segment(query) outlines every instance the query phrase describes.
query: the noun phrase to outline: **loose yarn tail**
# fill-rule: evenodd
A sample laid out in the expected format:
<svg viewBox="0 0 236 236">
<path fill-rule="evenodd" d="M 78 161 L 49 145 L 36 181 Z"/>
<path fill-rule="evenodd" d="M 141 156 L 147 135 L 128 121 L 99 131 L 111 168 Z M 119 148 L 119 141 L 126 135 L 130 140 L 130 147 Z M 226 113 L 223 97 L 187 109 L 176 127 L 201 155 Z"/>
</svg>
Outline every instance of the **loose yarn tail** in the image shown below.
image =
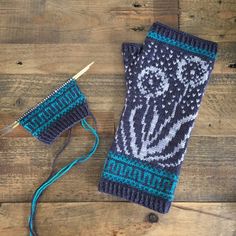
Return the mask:
<svg viewBox="0 0 236 236">
<path fill-rule="evenodd" d="M 91 133 L 92 133 L 95 138 L 95 141 L 93 146 L 91 150 L 86 155 L 79 157 L 65 166 L 55 173 L 52 173 L 49 177 L 35 192 L 32 199 L 31 206 L 31 210 L 29 218 L 29 224 L 30 236 L 37 236 L 37 234 L 34 223 L 36 214 L 37 206 L 37 204 L 44 191 L 51 185 L 64 175 L 77 164 L 82 163 L 90 159 L 97 149 L 99 144 L 99 137 L 97 131 L 93 127 L 89 125 L 85 118 L 80 122 L 85 130 Z"/>
</svg>

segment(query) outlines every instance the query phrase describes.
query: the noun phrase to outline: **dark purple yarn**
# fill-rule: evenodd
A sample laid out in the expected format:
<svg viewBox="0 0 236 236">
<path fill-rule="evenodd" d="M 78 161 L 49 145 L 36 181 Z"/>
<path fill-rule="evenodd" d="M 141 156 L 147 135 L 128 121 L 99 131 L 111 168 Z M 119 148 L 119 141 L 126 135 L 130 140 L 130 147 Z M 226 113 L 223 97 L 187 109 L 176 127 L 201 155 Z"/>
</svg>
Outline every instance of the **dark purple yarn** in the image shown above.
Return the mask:
<svg viewBox="0 0 236 236">
<path fill-rule="evenodd" d="M 127 90 L 125 102 L 120 121 L 114 140 L 106 159 L 99 186 L 99 191 L 114 195 L 144 206 L 161 213 L 167 213 L 173 200 L 176 187 L 178 183 L 180 171 L 193 125 L 198 113 L 199 107 L 215 61 L 217 50 L 217 44 L 174 29 L 157 22 L 152 25 L 143 44 L 125 43 L 121 46 L 124 57 L 126 86 Z"/>
<path fill-rule="evenodd" d="M 45 131 L 41 133 L 38 137 L 39 140 L 45 143 L 50 144 L 55 141 L 56 138 L 63 132 L 69 129 L 84 118 L 90 115 L 90 111 L 89 110 L 88 105 L 85 101 L 85 103 L 81 105 L 76 107 L 66 114 L 59 119 L 48 127 Z"/>
<path fill-rule="evenodd" d="M 131 187 L 128 185 L 122 184 L 115 182 L 102 178 L 101 179 L 99 183 L 99 191 L 103 192 L 120 197 L 132 202 L 139 204 L 143 206 L 151 209 L 155 211 L 158 211 L 163 214 L 168 212 L 171 205 L 171 201 L 165 201 L 164 202 L 162 198 L 155 197 L 150 194 Z"/>
</svg>

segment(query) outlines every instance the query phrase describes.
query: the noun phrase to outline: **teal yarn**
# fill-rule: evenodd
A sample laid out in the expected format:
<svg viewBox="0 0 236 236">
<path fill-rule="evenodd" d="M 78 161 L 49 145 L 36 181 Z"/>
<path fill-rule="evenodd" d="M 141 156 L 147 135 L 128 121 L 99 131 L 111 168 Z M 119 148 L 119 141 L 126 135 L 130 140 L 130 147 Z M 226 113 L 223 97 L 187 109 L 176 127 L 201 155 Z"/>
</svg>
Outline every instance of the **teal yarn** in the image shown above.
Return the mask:
<svg viewBox="0 0 236 236">
<path fill-rule="evenodd" d="M 35 218 L 36 218 L 37 204 L 40 198 L 46 189 L 62 177 L 76 165 L 87 161 L 94 154 L 98 147 L 99 143 L 99 137 L 97 132 L 86 120 L 87 117 L 92 117 L 95 124 L 96 124 L 95 118 L 89 108 L 86 96 L 81 90 L 76 82 L 77 78 L 83 74 L 92 64 L 91 64 L 61 85 L 33 107 L 31 108 L 12 124 L 0 130 L 0 136 L 7 134 L 18 125 L 20 125 L 34 137 L 46 144 L 50 145 L 65 132 L 68 131 L 68 135 L 63 144 L 54 156 L 49 177 L 37 188 L 32 197 L 30 214 L 28 219 L 28 223 L 30 234 L 30 236 L 36 236 L 37 234 Z M 95 138 L 94 144 L 90 151 L 85 155 L 78 157 L 60 169 L 56 170 L 54 168 L 56 162 L 69 143 L 71 138 L 71 130 L 79 122 L 85 130 L 92 134 Z"/>
<path fill-rule="evenodd" d="M 29 222 L 30 236 L 35 236 L 37 235 L 34 223 L 36 214 L 38 200 L 42 195 L 45 190 L 51 185 L 54 183 L 69 171 L 76 165 L 85 162 L 91 158 L 97 149 L 99 144 L 99 137 L 97 132 L 86 120 L 86 118 L 85 118 L 81 120 L 81 124 L 84 129 L 89 132 L 95 137 L 95 141 L 93 146 L 91 150 L 87 154 L 77 158 L 62 168 L 57 172 L 51 175 L 35 192 L 32 199 L 31 206 L 31 212 L 29 218 Z"/>
<path fill-rule="evenodd" d="M 184 43 L 180 41 L 171 39 L 171 38 L 163 36 L 163 35 L 156 33 L 158 32 L 150 31 L 152 32 L 148 32 L 147 36 L 161 42 L 169 44 L 173 46 L 175 46 L 185 50 L 191 52 L 205 56 L 210 58 L 211 59 L 215 60 L 217 55 L 216 54 L 216 53 L 203 49 L 196 47 L 193 46 L 186 43 Z"/>
<path fill-rule="evenodd" d="M 72 78 L 55 90 L 39 103 L 28 111 L 18 120 L 19 124 L 29 132 L 32 136 L 45 143 L 50 144 L 54 142 L 56 138 L 71 127 L 73 126 L 83 118 L 88 116 L 92 113 L 89 110 L 86 97 L 80 89 L 75 80 Z"/>
<path fill-rule="evenodd" d="M 141 191 L 146 191 L 157 197 L 161 197 L 169 201 L 172 201 L 174 197 L 174 191 L 178 182 L 179 177 L 175 174 L 160 168 L 154 168 L 149 164 L 141 161 L 137 159 L 132 158 L 119 153 L 110 151 L 104 167 L 104 171 L 102 177 L 107 179 L 113 182 L 116 182 L 122 184 L 126 184 L 137 189 Z M 129 178 L 125 177 L 128 176 Z"/>
<path fill-rule="evenodd" d="M 112 160 L 117 161 L 120 163 L 122 163 L 127 164 L 127 165 L 136 167 L 150 173 L 155 174 L 157 173 L 156 168 L 154 168 L 149 164 L 141 161 L 137 159 L 130 159 L 130 157 L 128 157 L 122 154 L 110 151 L 107 155 L 111 158 L 107 161 Z M 166 171 L 163 169 L 158 169 L 158 175 L 165 177 L 174 181 L 178 181 L 179 177 L 175 174 L 168 171 Z"/>
</svg>

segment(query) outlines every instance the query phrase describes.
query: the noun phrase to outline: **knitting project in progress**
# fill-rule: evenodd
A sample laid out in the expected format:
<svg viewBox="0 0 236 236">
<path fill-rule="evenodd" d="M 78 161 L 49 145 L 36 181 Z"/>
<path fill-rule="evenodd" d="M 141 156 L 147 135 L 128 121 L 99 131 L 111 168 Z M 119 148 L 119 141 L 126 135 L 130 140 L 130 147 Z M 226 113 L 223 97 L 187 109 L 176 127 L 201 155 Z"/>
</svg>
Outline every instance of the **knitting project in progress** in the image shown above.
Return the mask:
<svg viewBox="0 0 236 236">
<path fill-rule="evenodd" d="M 50 144 L 63 132 L 68 129 L 81 120 L 91 114 L 88 107 L 84 94 L 80 90 L 75 80 L 74 79 L 70 79 L 52 93 L 45 99 L 40 103 L 32 109 L 31 109 L 26 113 L 19 119 L 19 123 L 36 138 L 45 143 Z"/>
<path fill-rule="evenodd" d="M 162 213 L 167 213 L 174 198 L 174 193 L 179 179 L 180 169 L 184 159 L 188 141 L 211 72 L 215 61 L 217 50 L 217 44 L 171 28 L 160 23 L 154 23 L 147 34 L 144 44 L 124 43 L 122 48 L 124 59 L 126 84 L 127 90 L 125 104 L 114 140 L 105 162 L 99 185 L 99 191 L 118 196 Z"/>
<path fill-rule="evenodd" d="M 19 125 L 23 127 L 33 136 L 44 143 L 49 144 L 53 143 L 57 137 L 67 130 L 68 130 L 68 135 L 63 145 L 54 157 L 52 164 L 52 170 L 48 177 L 36 190 L 33 195 L 31 203 L 31 210 L 28 222 L 29 224 L 30 236 L 38 236 L 35 221 L 37 208 L 37 204 L 44 191 L 76 165 L 85 162 L 94 154 L 98 147 L 99 143 L 99 137 L 96 129 L 89 125 L 86 119 L 91 116 L 96 123 L 95 119 L 88 106 L 86 97 L 82 92 L 77 84 L 76 80 L 84 73 L 85 73 L 94 62 L 92 62 L 86 67 L 62 85 L 34 107 L 28 111 L 16 121 L 12 124 L 2 129 L 0 133 L 4 135 L 10 132 Z M 93 146 L 89 152 L 81 156 L 76 158 L 58 170 L 55 167 L 57 159 L 69 143 L 71 134 L 71 128 L 78 123 L 80 123 L 84 129 L 93 135 L 95 139 Z"/>
</svg>

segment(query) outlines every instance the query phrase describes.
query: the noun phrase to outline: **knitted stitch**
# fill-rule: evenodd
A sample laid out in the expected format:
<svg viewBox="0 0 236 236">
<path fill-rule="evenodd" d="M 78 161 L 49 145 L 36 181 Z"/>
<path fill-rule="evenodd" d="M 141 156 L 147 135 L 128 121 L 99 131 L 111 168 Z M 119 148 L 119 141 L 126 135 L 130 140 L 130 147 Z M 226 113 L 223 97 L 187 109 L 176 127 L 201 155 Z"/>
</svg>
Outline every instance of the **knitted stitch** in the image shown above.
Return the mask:
<svg viewBox="0 0 236 236">
<path fill-rule="evenodd" d="M 208 80 L 216 57 L 217 45 L 212 42 L 204 40 L 183 32 L 178 31 L 159 23 L 154 23 L 148 33 L 143 45 L 135 44 L 123 44 L 123 49 L 126 78 L 127 95 L 119 126 L 116 132 L 115 138 L 105 163 L 99 186 L 100 191 L 118 196 L 160 212 L 167 213 L 171 205 L 178 180 L 188 141 L 202 98 Z"/>
<path fill-rule="evenodd" d="M 37 203 L 39 202 L 40 198 L 46 189 L 63 176 L 72 168 L 76 165 L 84 162 L 91 158 L 97 149 L 99 144 L 99 137 L 97 132 L 86 120 L 87 116 L 91 116 L 96 123 L 95 118 L 89 110 L 85 95 L 80 90 L 74 78 L 70 79 L 57 89 L 41 102 L 22 116 L 18 121 L 20 125 L 21 125 L 35 137 L 44 143 L 51 144 L 60 134 L 69 129 L 76 124 L 80 122 L 84 129 L 92 134 L 95 138 L 94 144 L 92 148 L 88 153 L 77 158 L 58 170 L 55 169 L 55 163 L 59 156 L 69 143 L 71 131 L 69 132 L 69 136 L 65 143 L 55 157 L 52 166 L 52 171 L 48 178 L 38 187 L 33 195 L 31 205 L 31 210 L 29 218 L 29 222 L 30 236 L 38 236 L 35 224 L 35 220 L 37 208 Z"/>
<path fill-rule="evenodd" d="M 56 90 L 40 103 L 28 112 L 23 115 L 19 120 L 20 124 L 35 137 L 41 141 L 48 144 L 52 143 L 61 133 L 73 126 L 73 125 L 89 115 L 90 114 L 86 100 L 86 98 L 79 88 L 75 80 L 74 79 L 70 79 Z"/>
<path fill-rule="evenodd" d="M 150 165 L 134 159 L 134 161 L 132 157 L 128 157 L 117 153 L 109 152 L 108 156 L 109 158 L 107 161 L 106 166 L 104 170 L 103 176 L 108 179 L 115 182 L 116 181 L 126 183 L 142 191 L 147 191 L 158 197 L 161 196 L 165 199 L 170 201 L 174 198 L 173 192 L 178 181 L 178 176 L 163 169 L 158 168 L 154 168 Z M 160 187 L 156 188 L 157 184 Z M 126 178 L 127 175 L 130 178 Z"/>
</svg>

